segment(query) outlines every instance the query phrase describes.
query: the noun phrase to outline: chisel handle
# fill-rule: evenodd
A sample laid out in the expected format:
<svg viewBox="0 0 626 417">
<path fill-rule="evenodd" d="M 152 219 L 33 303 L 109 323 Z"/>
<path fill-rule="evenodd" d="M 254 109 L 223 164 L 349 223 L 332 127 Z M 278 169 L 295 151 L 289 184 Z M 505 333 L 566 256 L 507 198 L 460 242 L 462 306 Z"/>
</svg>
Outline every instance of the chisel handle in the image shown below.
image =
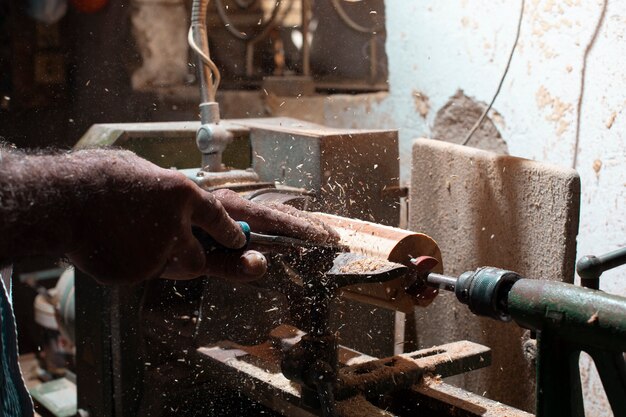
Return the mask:
<svg viewBox="0 0 626 417">
<path fill-rule="evenodd" d="M 202 246 L 206 252 L 221 251 L 229 252 L 230 251 L 238 251 L 244 249 L 249 245 L 251 236 L 251 230 L 249 224 L 245 222 L 241 221 L 236 221 L 240 227 L 246 238 L 246 243 L 243 248 L 234 249 L 232 248 L 228 248 L 217 242 L 214 238 L 201 228 L 196 226 L 192 227 L 192 233 L 197 240 L 202 244 Z"/>
</svg>

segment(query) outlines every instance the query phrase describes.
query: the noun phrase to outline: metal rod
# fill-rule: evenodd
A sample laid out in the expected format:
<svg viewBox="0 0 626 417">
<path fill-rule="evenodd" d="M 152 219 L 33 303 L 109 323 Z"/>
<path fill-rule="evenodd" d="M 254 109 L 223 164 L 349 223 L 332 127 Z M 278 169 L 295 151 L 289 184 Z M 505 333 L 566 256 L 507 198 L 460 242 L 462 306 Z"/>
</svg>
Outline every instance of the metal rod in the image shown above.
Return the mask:
<svg viewBox="0 0 626 417">
<path fill-rule="evenodd" d="M 303 37 L 302 50 L 302 72 L 304 76 L 310 76 L 310 46 L 308 42 L 308 36 L 310 20 L 310 16 L 311 4 L 310 0 L 302 0 L 301 20 L 302 39 Z"/>
<path fill-rule="evenodd" d="M 624 247 L 608 253 L 597 257 L 602 265 L 602 272 L 609 270 L 622 265 L 626 264 L 626 247 Z"/>
<path fill-rule="evenodd" d="M 457 278 L 449 276 L 439 274 L 435 273 L 429 273 L 427 277 L 427 282 L 432 285 L 450 291 L 454 291 L 457 283 Z"/>
<path fill-rule="evenodd" d="M 254 67 L 253 69 L 254 59 L 254 48 L 255 44 L 251 41 L 247 41 L 249 42 L 246 42 L 246 61 L 245 65 L 246 69 L 246 74 L 248 77 L 252 77 L 254 73 Z"/>
<path fill-rule="evenodd" d="M 319 248 L 328 249 L 345 252 L 347 248 L 339 244 L 319 243 L 278 235 L 270 235 L 251 232 L 250 235 L 250 239 L 251 243 L 255 243 L 261 245 L 268 245 L 272 246 L 276 245 L 281 246 L 285 246 L 297 248 Z"/>
<path fill-rule="evenodd" d="M 593 289 L 599 289 L 599 279 L 603 272 L 617 267 L 626 264 L 626 247 L 624 247 L 603 255 L 595 256 L 591 255 L 585 256 L 578 260 L 576 267 L 578 273 L 581 278 L 581 282 L 582 286 Z"/>
</svg>

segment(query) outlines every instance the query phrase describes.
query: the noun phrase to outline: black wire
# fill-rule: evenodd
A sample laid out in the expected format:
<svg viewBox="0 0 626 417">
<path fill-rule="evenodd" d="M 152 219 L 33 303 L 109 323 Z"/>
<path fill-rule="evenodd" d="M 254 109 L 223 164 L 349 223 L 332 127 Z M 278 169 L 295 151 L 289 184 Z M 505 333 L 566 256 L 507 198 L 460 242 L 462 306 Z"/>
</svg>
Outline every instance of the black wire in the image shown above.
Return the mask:
<svg viewBox="0 0 626 417">
<path fill-rule="evenodd" d="M 499 83 L 496 91 L 491 101 L 488 106 L 483 112 L 480 117 L 469 132 L 461 144 L 466 145 L 479 127 L 480 127 L 483 122 L 489 111 L 492 107 L 500 91 L 507 74 L 509 70 L 512 59 L 519 39 L 523 17 L 525 5 L 525 0 L 521 0 L 521 4 L 515 39 L 509 55 L 508 61 Z"/>
<path fill-rule="evenodd" d="M 249 35 L 239 30 L 233 23 L 228 15 L 228 14 L 222 0 L 215 0 L 216 9 L 220 18 L 224 24 L 226 29 L 236 38 L 245 41 L 249 41 L 257 37 L 265 34 L 266 30 L 270 28 L 276 22 L 282 2 L 282 0 L 276 0 L 270 18 L 263 26 L 259 28 L 251 35 Z"/>
</svg>

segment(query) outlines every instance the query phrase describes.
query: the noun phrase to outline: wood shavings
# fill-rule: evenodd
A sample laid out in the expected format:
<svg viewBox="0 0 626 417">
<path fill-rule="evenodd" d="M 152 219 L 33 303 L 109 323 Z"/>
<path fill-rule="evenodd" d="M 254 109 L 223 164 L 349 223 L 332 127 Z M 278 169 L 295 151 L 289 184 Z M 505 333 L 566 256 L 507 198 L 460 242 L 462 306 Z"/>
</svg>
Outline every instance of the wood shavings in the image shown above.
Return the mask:
<svg viewBox="0 0 626 417">
<path fill-rule="evenodd" d="M 444 381 L 442 381 L 442 376 L 438 374 L 437 374 L 428 373 L 423 376 L 423 383 L 427 385 L 432 385 L 430 384 L 436 385 L 440 384 Z"/>
<path fill-rule="evenodd" d="M 617 116 L 617 112 L 613 112 L 609 117 L 605 125 L 607 129 L 611 129 L 611 128 L 613 125 Z"/>
<path fill-rule="evenodd" d="M 588 324 L 593 324 L 597 322 L 598 322 L 599 319 L 598 312 L 596 312 L 592 314 L 592 315 L 587 321 Z"/>
<path fill-rule="evenodd" d="M 341 273 L 360 273 L 375 272 L 388 266 L 390 263 L 382 259 L 376 258 L 363 258 L 351 262 L 341 267 L 340 270 Z"/>
</svg>

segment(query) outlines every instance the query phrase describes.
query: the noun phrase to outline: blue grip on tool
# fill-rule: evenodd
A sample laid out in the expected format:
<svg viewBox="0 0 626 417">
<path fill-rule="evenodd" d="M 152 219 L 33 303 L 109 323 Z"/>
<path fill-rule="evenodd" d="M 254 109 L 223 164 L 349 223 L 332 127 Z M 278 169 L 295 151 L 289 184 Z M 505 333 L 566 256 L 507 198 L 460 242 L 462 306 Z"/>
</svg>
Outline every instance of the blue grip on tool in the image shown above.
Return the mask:
<svg viewBox="0 0 626 417">
<path fill-rule="evenodd" d="M 195 238 L 199 241 L 206 252 L 212 252 L 216 250 L 225 251 L 237 251 L 246 248 L 249 244 L 251 235 L 251 231 L 250 227 L 248 223 L 241 221 L 236 222 L 241 228 L 246 238 L 246 244 L 241 248 L 234 249 L 232 248 L 228 248 L 217 242 L 214 238 L 201 228 L 196 226 L 192 227 L 192 233 Z"/>
</svg>

